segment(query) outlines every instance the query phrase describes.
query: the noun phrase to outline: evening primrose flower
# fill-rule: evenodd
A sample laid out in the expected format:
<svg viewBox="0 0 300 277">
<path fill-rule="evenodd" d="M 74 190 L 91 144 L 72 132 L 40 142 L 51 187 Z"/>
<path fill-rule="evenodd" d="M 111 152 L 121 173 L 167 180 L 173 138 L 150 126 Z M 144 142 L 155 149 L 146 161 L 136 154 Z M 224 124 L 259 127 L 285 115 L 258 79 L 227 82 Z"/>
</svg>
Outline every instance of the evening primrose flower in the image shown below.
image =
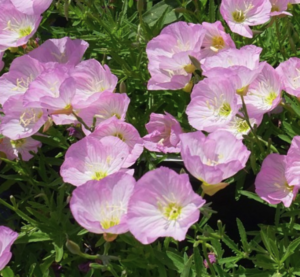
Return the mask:
<svg viewBox="0 0 300 277">
<path fill-rule="evenodd" d="M 245 37 L 252 38 L 253 34 L 249 26 L 254 26 L 266 23 L 270 19 L 271 5 L 269 0 L 247 0 L 243 1 L 237 0 L 222 0 L 220 8 L 220 12 L 224 19 L 230 27 L 231 31 L 239 34 Z"/>
<path fill-rule="evenodd" d="M 32 15 L 37 14 L 39 15 L 43 13 L 44 11 L 48 9 L 52 2 L 52 0 L 25 0 L 27 1 L 21 0 L 10 0 L 17 10 L 25 14 Z"/>
<path fill-rule="evenodd" d="M 0 271 L 8 264 L 12 256 L 12 254 L 10 250 L 13 243 L 14 243 L 18 236 L 18 233 L 15 232 L 9 228 L 4 226 L 0 226 Z"/>
<path fill-rule="evenodd" d="M 136 239 L 145 244 L 150 244 L 160 237 L 171 237 L 179 241 L 184 240 L 189 227 L 193 224 L 198 221 L 200 213 L 199 208 L 203 206 L 206 202 L 200 196 L 193 191 L 187 174 L 177 174 L 176 172 L 165 167 L 160 167 L 145 174 L 137 183 L 129 203 L 127 216 L 129 229 Z"/>
<path fill-rule="evenodd" d="M 14 6 L 10 1 L 3 1 L 1 6 L 0 23 L 0 50 L 4 50 L 10 47 L 15 47 L 20 46 L 26 44 L 29 39 L 31 38 L 36 31 L 40 23 L 42 18 L 39 14 L 29 15 L 23 13 L 17 10 Z"/>
<path fill-rule="evenodd" d="M 53 63 L 57 63 L 70 65 L 74 66 L 78 64 L 81 60 L 85 52 L 89 45 L 86 41 L 78 39 L 73 40 L 69 37 L 65 37 L 60 39 L 50 39 L 46 41 L 37 48 L 28 53 L 29 56 L 37 60 L 45 65 L 45 67 L 52 67 Z"/>
<path fill-rule="evenodd" d="M 287 154 L 286 167 L 286 177 L 287 181 L 290 186 L 294 186 L 298 188 L 300 188 L 300 177 L 299 173 L 300 171 L 300 163 L 299 159 L 300 153 L 300 136 L 295 136 L 292 141 L 289 149 Z"/>
<path fill-rule="evenodd" d="M 281 155 L 274 153 L 268 155 L 264 160 L 262 164 L 261 170 L 258 174 L 256 178 L 255 183 L 256 192 L 262 199 L 271 204 L 278 204 L 282 202 L 285 207 L 289 207 L 295 198 L 297 193 L 299 189 L 299 185 L 298 187 L 290 185 L 287 181 L 285 175 L 286 168 L 289 166 L 285 155 Z"/>
<path fill-rule="evenodd" d="M 118 172 L 98 181 L 90 181 L 74 190 L 71 197 L 70 206 L 71 211 L 76 221 L 85 229 L 93 233 L 100 234 L 104 233 L 113 234 L 120 234 L 128 232 L 127 215 L 128 203 L 133 192 L 135 184 L 135 179 L 126 173 Z"/>
<path fill-rule="evenodd" d="M 6 137 L 0 139 L 0 152 L 6 153 L 5 154 L 7 159 L 11 160 L 18 159 L 19 159 L 19 154 L 21 155 L 22 159 L 22 160 L 26 161 L 30 160 L 33 156 L 30 152 L 34 152 L 36 153 L 39 147 L 41 147 L 42 143 L 29 137 L 16 140 L 12 140 Z"/>
<path fill-rule="evenodd" d="M 272 4 L 271 12 L 271 16 L 288 15 L 292 16 L 292 14 L 286 11 L 288 7 L 289 0 L 270 0 L 271 6 Z"/>
<path fill-rule="evenodd" d="M 190 82 L 192 74 L 196 68 L 191 62 L 189 56 L 192 56 L 200 61 L 201 57 L 201 47 L 205 32 L 203 28 L 200 24 L 195 24 L 183 22 L 176 22 L 164 28 L 159 35 L 148 42 L 146 50 L 149 61 L 148 68 L 151 75 L 151 78 L 148 83 L 148 90 L 161 90 L 168 89 L 172 90 L 183 89 L 187 90 L 187 86 L 190 86 Z"/>
<path fill-rule="evenodd" d="M 199 130 L 203 130 L 208 132 L 212 132 L 216 130 L 229 122 L 238 111 L 239 107 L 237 104 L 236 91 L 232 83 L 228 80 L 222 79 L 220 80 L 211 78 L 207 78 L 199 82 L 194 88 L 192 92 L 192 97 L 191 101 L 187 107 L 186 111 L 190 125 Z"/>
<path fill-rule="evenodd" d="M 149 134 L 143 137 L 144 143 L 145 148 L 150 151 L 168 153 L 176 153 L 180 152 L 180 140 L 179 135 L 183 132 L 179 123 L 171 114 L 165 112 L 165 115 L 159 114 L 151 113 L 150 117 L 150 121 L 145 126 Z"/>
<path fill-rule="evenodd" d="M 100 140 L 88 136 L 73 144 L 69 148 L 66 153 L 65 158 L 60 170 L 60 174 L 65 182 L 67 182 L 75 186 L 80 186 L 91 180 L 100 180 L 111 174 L 116 172 L 121 169 L 129 154 L 128 146 L 123 141 L 116 137 L 105 137 Z"/>
<path fill-rule="evenodd" d="M 283 83 L 283 89 L 289 94 L 298 97 L 300 97 L 300 58 L 293 57 L 281 63 L 280 64 L 276 69 L 276 71 L 280 76 Z"/>
<path fill-rule="evenodd" d="M 93 132 L 89 136 L 100 140 L 105 137 L 111 136 L 116 137 L 123 141 L 123 142 L 127 144 L 129 150 L 129 154 L 122 167 L 128 167 L 134 164 L 138 158 L 139 158 L 143 151 L 143 141 L 138 132 L 131 124 L 124 122 L 114 117 L 111 118 L 106 120 L 99 124 Z"/>
<path fill-rule="evenodd" d="M 236 48 L 234 41 L 231 38 L 229 34 L 226 34 L 221 22 L 217 21 L 213 23 L 203 22 L 202 25 L 205 31 L 205 34 L 202 45 L 201 57 L 202 59 L 207 57 L 210 56 L 216 55 L 219 51 L 222 51 L 228 48 Z"/>
<path fill-rule="evenodd" d="M 194 177 L 203 182 L 206 190 L 214 186 L 222 188 L 226 185 L 219 183 L 232 176 L 245 167 L 247 161 L 251 152 L 243 145 L 242 141 L 238 139 L 232 134 L 226 131 L 221 131 L 217 130 L 206 137 L 201 131 L 183 134 L 180 135 L 181 143 L 181 154 L 184 164 L 187 169 Z M 211 194 L 215 193 L 217 191 L 213 191 Z"/>
</svg>

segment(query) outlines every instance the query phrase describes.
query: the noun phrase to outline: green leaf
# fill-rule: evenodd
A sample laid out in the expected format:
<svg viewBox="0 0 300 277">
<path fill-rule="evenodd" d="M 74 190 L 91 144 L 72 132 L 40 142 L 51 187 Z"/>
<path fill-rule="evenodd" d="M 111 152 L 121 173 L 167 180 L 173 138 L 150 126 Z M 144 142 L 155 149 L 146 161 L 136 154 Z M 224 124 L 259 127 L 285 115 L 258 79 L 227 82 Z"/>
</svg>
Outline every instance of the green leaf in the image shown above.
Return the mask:
<svg viewBox="0 0 300 277">
<path fill-rule="evenodd" d="M 291 242 L 288 246 L 283 257 L 281 258 L 280 262 L 283 263 L 289 256 L 293 254 L 299 245 L 300 243 L 300 237 L 296 239 Z"/>
<path fill-rule="evenodd" d="M 251 199 L 256 200 L 256 201 L 267 205 L 271 207 L 274 207 L 275 209 L 276 205 L 272 205 L 267 203 L 263 200 L 256 194 L 251 192 L 242 190 L 240 193 L 245 196 L 246 196 Z"/>
<path fill-rule="evenodd" d="M 194 247 L 194 259 L 196 275 L 197 277 L 201 277 L 203 276 L 203 272 L 205 272 L 206 271 L 204 267 L 203 260 L 203 259 L 200 254 L 199 248 L 198 247 Z"/>
<path fill-rule="evenodd" d="M 23 232 L 19 234 L 18 238 L 15 242 L 15 244 L 18 244 L 36 242 L 47 241 L 51 240 L 51 239 L 47 233 L 39 232 L 25 233 Z"/>
<path fill-rule="evenodd" d="M 180 274 L 183 270 L 184 266 L 184 261 L 182 257 L 175 253 L 170 251 L 166 251 L 167 256 L 171 259 L 174 265 L 177 269 L 177 270 Z"/>
<path fill-rule="evenodd" d="M 194 258 L 192 254 L 184 265 L 183 271 L 182 272 L 180 276 L 181 277 L 189 277 L 191 267 L 194 260 Z"/>
<path fill-rule="evenodd" d="M 238 245 L 233 242 L 235 241 L 233 241 L 226 235 L 224 235 L 222 239 L 222 240 L 232 251 L 238 255 L 243 256 L 242 252 L 239 249 Z"/>
<path fill-rule="evenodd" d="M 13 277 L 15 276 L 14 273 L 10 267 L 5 267 L 1 272 L 1 276 L 6 277 Z"/>
<path fill-rule="evenodd" d="M 249 244 L 248 244 L 246 232 L 244 227 L 241 221 L 238 218 L 236 219 L 237 223 L 238 229 L 241 239 L 242 244 L 243 246 L 243 250 L 246 252 L 250 251 L 249 250 Z"/>
</svg>

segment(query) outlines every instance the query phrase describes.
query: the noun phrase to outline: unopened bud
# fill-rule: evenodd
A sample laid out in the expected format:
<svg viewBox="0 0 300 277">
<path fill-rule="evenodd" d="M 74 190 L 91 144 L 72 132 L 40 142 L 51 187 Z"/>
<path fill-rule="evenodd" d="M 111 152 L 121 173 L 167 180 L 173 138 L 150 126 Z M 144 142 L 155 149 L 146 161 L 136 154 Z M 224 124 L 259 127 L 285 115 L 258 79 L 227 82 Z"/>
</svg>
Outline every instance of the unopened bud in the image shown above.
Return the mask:
<svg viewBox="0 0 300 277">
<path fill-rule="evenodd" d="M 193 82 L 194 81 L 190 80 L 183 89 L 183 91 L 188 92 L 186 93 L 190 93 L 192 90 L 193 86 Z"/>
<path fill-rule="evenodd" d="M 104 240 L 108 242 L 110 242 L 114 241 L 117 237 L 119 235 L 115 234 L 105 233 L 103 235 Z"/>
<path fill-rule="evenodd" d="M 142 13 L 144 6 L 144 0 L 137 0 L 137 11 L 140 13 Z"/>
<path fill-rule="evenodd" d="M 51 117 L 48 117 L 48 119 L 45 123 L 43 129 L 43 133 L 49 130 L 49 128 L 53 125 L 53 121 Z"/>
<path fill-rule="evenodd" d="M 189 65 L 184 66 L 184 70 L 188 73 L 190 74 L 195 73 L 193 72 L 197 69 L 196 68 L 193 64 L 189 64 Z"/>
<path fill-rule="evenodd" d="M 236 93 L 241 96 L 246 96 L 248 91 L 249 85 L 246 86 L 236 90 Z"/>
<path fill-rule="evenodd" d="M 10 47 L 9 50 L 11 53 L 15 53 L 18 52 L 18 47 Z"/>
<path fill-rule="evenodd" d="M 82 253 L 80 249 L 79 245 L 72 241 L 68 239 L 67 238 L 66 246 L 69 251 L 73 254 L 77 255 L 81 255 Z"/>
<path fill-rule="evenodd" d="M 124 81 L 122 81 L 119 86 L 119 92 L 122 93 L 126 93 L 126 85 Z"/>
</svg>

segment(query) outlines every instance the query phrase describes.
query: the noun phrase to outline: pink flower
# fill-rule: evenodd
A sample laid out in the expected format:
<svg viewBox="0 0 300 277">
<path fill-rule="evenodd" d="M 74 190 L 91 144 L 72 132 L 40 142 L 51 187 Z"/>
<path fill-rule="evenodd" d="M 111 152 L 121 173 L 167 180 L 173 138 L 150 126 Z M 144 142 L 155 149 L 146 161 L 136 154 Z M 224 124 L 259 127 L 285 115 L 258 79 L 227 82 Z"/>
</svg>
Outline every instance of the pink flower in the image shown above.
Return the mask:
<svg viewBox="0 0 300 277">
<path fill-rule="evenodd" d="M 86 137 L 70 146 L 65 155 L 65 159 L 60 169 L 60 173 L 64 181 L 76 186 L 80 186 L 91 180 L 100 180 L 107 176 L 120 170 L 121 169 L 129 154 L 128 146 L 122 141 L 115 137 L 106 137 L 101 139 L 100 141 L 92 137 Z"/>
<path fill-rule="evenodd" d="M 234 135 L 226 131 L 216 131 L 210 134 L 206 137 L 202 132 L 198 131 L 198 132 L 182 134 L 180 135 L 181 141 L 181 155 L 185 166 L 190 173 L 196 178 L 206 183 L 211 185 L 220 183 L 221 181 L 230 177 L 237 173 L 240 170 L 244 168 L 251 152 L 245 147 L 241 141 L 234 137 Z"/>
<path fill-rule="evenodd" d="M 3 109 L 5 115 L 2 119 L 0 127 L 0 132 L 5 136 L 13 140 L 16 140 L 32 136 L 34 134 L 43 126 L 47 119 L 47 114 L 45 110 L 38 108 L 27 108 L 23 106 L 23 95 L 17 95 L 9 98 L 4 104 Z"/>
<path fill-rule="evenodd" d="M 151 113 L 150 118 L 150 122 L 146 124 L 146 128 L 149 134 L 143 137 L 144 141 L 144 146 L 150 151 L 168 153 L 176 153 L 180 152 L 180 140 L 179 136 L 182 132 L 181 126 L 175 118 L 169 113 L 165 112 L 166 115 L 160 114 Z"/>
<path fill-rule="evenodd" d="M 162 90 L 166 89 L 175 90 L 184 88 L 189 82 L 191 78 L 191 74 L 195 69 L 190 60 L 189 54 L 199 60 L 201 55 L 201 47 L 205 32 L 201 25 L 182 22 L 176 22 L 164 28 L 159 36 L 152 39 L 147 45 L 146 51 L 149 60 L 148 69 L 151 75 L 151 78 L 148 83 L 148 90 Z"/>
<path fill-rule="evenodd" d="M 279 204 L 281 201 L 285 207 L 289 207 L 295 198 L 298 191 L 300 187 L 294 187 L 288 184 L 285 175 L 286 168 L 288 164 L 287 161 L 286 156 L 277 154 L 269 154 L 265 159 L 262 165 L 261 170 L 258 174 L 255 181 L 256 192 L 260 197 L 266 201 L 271 204 Z"/>
<path fill-rule="evenodd" d="M 39 141 L 35 140 L 30 137 L 16 140 L 11 140 L 8 138 L 4 137 L 3 139 L 0 139 L 0 152 L 2 152 L 6 154 L 7 159 L 13 160 L 15 159 L 19 159 L 18 155 L 20 154 L 22 158 L 22 160 L 26 161 L 30 160 L 33 156 L 30 152 L 34 152 L 36 153 L 38 148 L 42 145 Z"/>
<path fill-rule="evenodd" d="M 144 244 L 149 244 L 153 242 L 159 237 L 172 237 L 176 240 L 180 241 L 184 240 L 189 227 L 193 224 L 198 221 L 200 213 L 199 208 L 203 206 L 205 202 L 202 198 L 193 191 L 187 174 L 178 174 L 172 170 L 164 167 L 160 167 L 147 173 L 138 181 L 133 194 L 130 200 L 127 214 L 129 230 L 137 240 Z"/>
<path fill-rule="evenodd" d="M 28 55 L 42 63 L 46 64 L 47 66 L 51 66 L 51 63 L 58 63 L 71 65 L 75 66 L 81 61 L 82 57 L 89 45 L 88 43 L 83 40 L 77 39 L 73 40 L 68 37 L 66 37 L 59 39 L 50 39 L 45 42 L 37 48 L 30 52 Z"/>
<path fill-rule="evenodd" d="M 295 57 L 293 57 L 286 61 L 281 63 L 280 64 L 276 69 L 277 72 L 280 76 L 283 83 L 284 88 L 283 89 L 288 93 L 293 96 L 300 97 L 300 59 Z"/>
<path fill-rule="evenodd" d="M 199 130 L 204 130 L 208 132 L 212 132 L 223 126 L 231 121 L 238 111 L 239 107 L 237 104 L 236 91 L 232 83 L 229 80 L 221 79 L 208 78 L 201 81 L 193 88 L 191 101 L 187 107 L 186 112 L 190 125 Z"/>
<path fill-rule="evenodd" d="M 14 243 L 18 236 L 18 233 L 17 233 L 13 231 L 9 228 L 4 226 L 0 226 L 0 271 L 5 268 L 5 267 L 8 263 L 10 260 L 12 256 L 10 249 L 13 243 Z"/>
<path fill-rule="evenodd" d="M 295 136 L 292 141 L 291 144 L 290 148 L 288 151 L 286 161 L 286 177 L 287 181 L 290 186 L 294 186 L 298 188 L 300 188 L 300 174 L 299 176 L 300 168 L 300 162 L 299 158 L 300 154 L 300 136 Z"/>
<path fill-rule="evenodd" d="M 44 68 L 40 62 L 32 58 L 27 55 L 24 55 L 13 60 L 10 67 L 9 72 L 4 74 L 0 78 L 0 104 L 4 105 L 7 100 L 12 96 L 17 95 L 23 95 L 27 90 L 31 82 L 36 78 L 43 72 Z"/>
<path fill-rule="evenodd" d="M 96 101 L 100 101 L 99 98 L 101 94 L 108 93 L 112 93 L 117 85 L 117 77 L 111 73 L 110 68 L 106 65 L 102 66 L 97 60 L 91 59 L 89 60 L 83 61 L 75 67 L 75 69 L 71 73 L 71 77 L 75 78 L 76 86 L 76 93 L 74 101 L 76 101 L 81 108 L 86 108 L 93 104 Z"/>
<path fill-rule="evenodd" d="M 245 97 L 245 101 L 247 108 L 249 114 L 254 117 L 261 116 L 265 113 L 272 111 L 280 103 L 281 99 L 282 89 L 282 85 L 280 77 L 272 66 L 266 63 L 263 68 L 261 72 L 250 86 L 247 93 Z"/>
<path fill-rule="evenodd" d="M 209 253 L 208 256 L 208 258 L 211 264 L 215 263 L 216 262 L 216 258 L 214 253 Z M 205 259 L 203 263 L 205 267 L 205 268 L 209 268 L 209 266 L 207 260 Z"/>
<path fill-rule="evenodd" d="M 286 11 L 288 7 L 289 0 L 270 0 L 270 2 L 272 6 L 271 10 L 271 14 L 269 15 L 273 16 L 284 15 L 288 15 L 292 16 L 292 14 Z"/>
<path fill-rule="evenodd" d="M 100 140 L 105 137 L 113 136 L 118 138 L 127 144 L 129 151 L 129 155 L 125 161 L 122 167 L 128 167 L 134 164 L 138 158 L 139 158 L 143 151 L 143 141 L 138 132 L 131 124 L 124 122 L 114 117 L 111 118 L 106 120 L 99 124 L 93 132 L 89 136 Z"/>
<path fill-rule="evenodd" d="M 10 0 L 17 10 L 23 13 L 31 15 L 37 14 L 41 14 L 46 10 L 48 9 L 52 2 L 52 0 L 25 0 L 27 1 L 19 0 Z"/>
<path fill-rule="evenodd" d="M 4 50 L 2 53 L 0 50 L 0 72 L 2 70 L 4 66 L 4 62 L 2 60 L 3 54 L 4 56 Z"/>
<path fill-rule="evenodd" d="M 249 26 L 254 26 L 266 23 L 270 19 L 271 5 L 269 0 L 249 0 L 245 1 L 235 0 L 222 0 L 220 11 L 222 16 L 229 26 L 232 32 L 234 32 L 246 37 L 252 38 L 253 34 Z"/>
<path fill-rule="evenodd" d="M 10 47 L 15 47 L 23 45 L 27 43 L 27 42 L 33 35 L 36 31 L 39 25 L 42 18 L 39 14 L 29 15 L 20 12 L 14 7 L 10 1 L 5 0 L 1 3 L 0 26 L 0 50 L 4 50 Z"/>
<path fill-rule="evenodd" d="M 74 190 L 72 196 L 70 204 L 71 212 L 78 223 L 84 228 L 93 233 L 102 234 L 100 233 L 119 234 L 126 233 L 128 230 L 127 217 L 127 211 L 128 203 L 133 192 L 135 184 L 135 179 L 131 176 L 125 173 L 117 172 L 99 181 L 90 181 Z"/>
<path fill-rule="evenodd" d="M 236 48 L 235 44 L 231 38 L 229 34 L 226 34 L 221 22 L 219 21 L 215 21 L 217 22 L 211 23 L 203 22 L 202 25 L 205 31 L 205 35 L 202 46 L 201 57 L 204 58 L 215 55 L 220 51 L 222 51 L 229 48 Z"/>
<path fill-rule="evenodd" d="M 78 115 L 81 117 L 88 126 L 92 125 L 94 117 L 96 118 L 96 126 L 107 119 L 114 116 L 123 121 L 125 121 L 126 113 L 130 102 L 130 98 L 128 97 L 126 93 L 106 93 L 100 96 L 99 100 L 93 103 L 86 108 L 80 110 Z"/>
</svg>

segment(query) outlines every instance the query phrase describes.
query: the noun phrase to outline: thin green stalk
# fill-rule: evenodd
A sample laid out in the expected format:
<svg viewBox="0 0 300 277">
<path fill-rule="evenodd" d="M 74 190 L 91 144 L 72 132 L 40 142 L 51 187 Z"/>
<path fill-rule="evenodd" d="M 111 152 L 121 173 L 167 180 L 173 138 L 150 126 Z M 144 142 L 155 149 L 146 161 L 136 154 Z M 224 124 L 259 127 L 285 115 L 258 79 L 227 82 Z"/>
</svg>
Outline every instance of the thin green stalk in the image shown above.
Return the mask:
<svg viewBox="0 0 300 277">
<path fill-rule="evenodd" d="M 216 273 L 213 267 L 213 266 L 210 261 L 208 256 L 206 244 L 207 243 L 203 242 L 202 245 L 203 252 L 206 260 L 208 264 L 209 268 L 211 272 L 211 276 L 213 277 L 216 276 Z"/>
<path fill-rule="evenodd" d="M 281 38 L 279 27 L 278 19 L 276 19 L 275 24 L 276 33 L 279 45 L 280 50 L 279 48 L 281 54 L 282 54 L 285 60 L 287 59 L 285 55 L 282 43 Z"/>
<path fill-rule="evenodd" d="M 80 117 L 73 111 L 72 113 L 79 122 L 88 130 L 92 132 L 93 131 L 92 128 L 91 128 L 83 121 L 81 117 Z"/>
</svg>

